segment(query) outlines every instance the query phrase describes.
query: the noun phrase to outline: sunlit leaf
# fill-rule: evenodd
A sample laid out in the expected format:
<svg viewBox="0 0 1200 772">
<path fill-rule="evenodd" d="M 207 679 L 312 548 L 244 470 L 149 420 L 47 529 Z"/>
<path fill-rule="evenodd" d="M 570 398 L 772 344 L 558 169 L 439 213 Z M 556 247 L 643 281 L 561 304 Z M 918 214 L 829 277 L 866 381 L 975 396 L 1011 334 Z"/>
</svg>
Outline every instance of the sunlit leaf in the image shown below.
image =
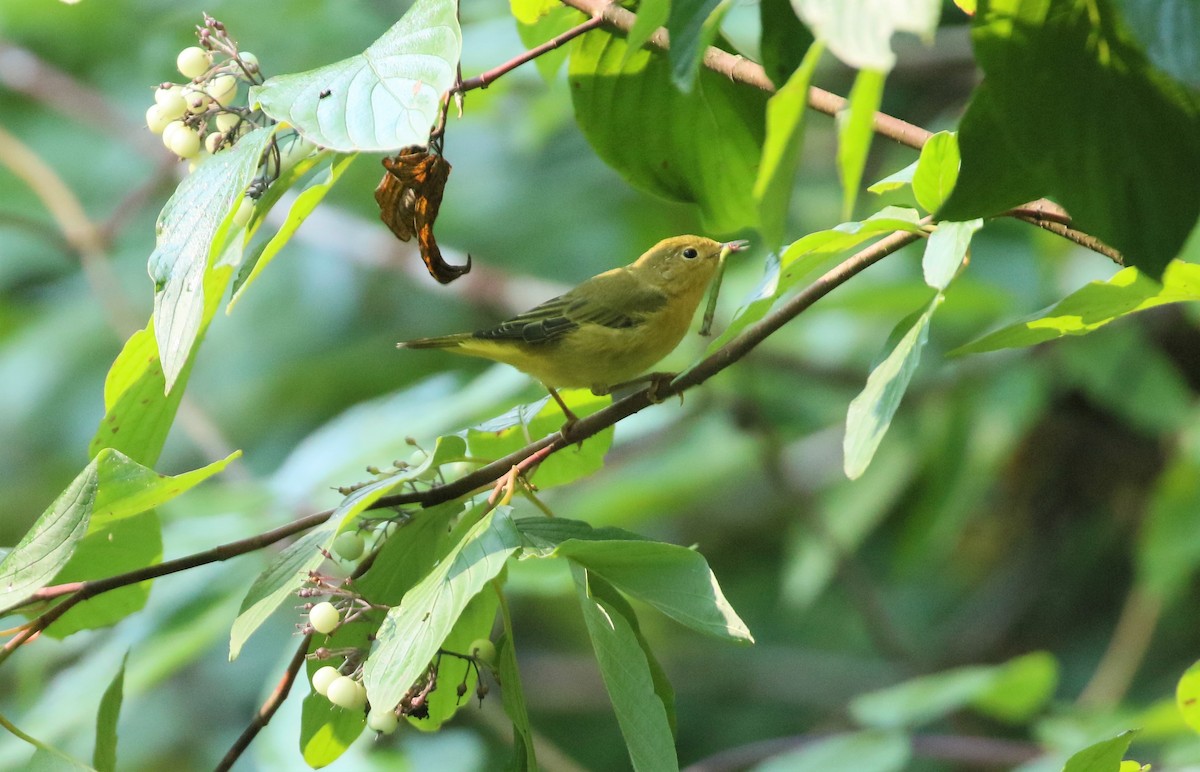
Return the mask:
<svg viewBox="0 0 1200 772">
<path fill-rule="evenodd" d="M 183 371 L 216 305 L 212 295 L 223 291 L 232 268 L 214 266 L 232 217 L 255 173 L 264 149 L 274 133 L 276 127 L 263 127 L 243 136 L 235 146 L 212 157 L 183 180 L 160 214 L 156 226 L 157 244 L 149 259 L 149 273 L 155 284 L 153 327 L 165 380 L 165 390 L 170 391 Z"/>
<path fill-rule="evenodd" d="M 1176 261 L 1168 265 L 1160 283 L 1131 268 L 1123 269 L 1106 281 L 1092 282 L 1068 296 L 1054 306 L 1017 323 L 993 332 L 952 351 L 950 355 L 986 352 L 1006 348 L 1030 346 L 1065 336 L 1087 334 L 1123 316 L 1165 304 L 1200 300 L 1200 265 Z"/>
<path fill-rule="evenodd" d="M 445 92 L 453 85 L 461 50 L 461 33 L 457 18 L 457 4 L 451 0 L 417 0 L 399 21 L 362 53 L 317 69 L 272 78 L 250 91 L 249 101 L 260 106 L 271 117 L 294 126 L 306 139 L 320 146 L 344 153 L 394 151 L 409 145 L 426 144 Z"/>
<path fill-rule="evenodd" d="M 912 178 L 913 192 L 919 204 L 928 212 L 937 212 L 953 189 L 959 173 L 960 159 L 956 135 L 949 132 L 938 132 L 929 138 L 923 147 Z"/>
<path fill-rule="evenodd" d="M 891 47 L 892 35 L 897 32 L 910 32 L 930 40 L 939 20 L 941 4 L 938 0 L 890 0 L 886 3 L 875 0 L 792 0 L 793 6 L 800 17 L 840 60 L 854 68 L 887 71 L 895 65 L 895 56 Z"/>
<path fill-rule="evenodd" d="M 1193 731 L 1200 733 L 1200 662 L 1195 662 L 1181 677 L 1176 688 L 1176 703 L 1184 720 Z"/>
<path fill-rule="evenodd" d="M 922 265 L 926 284 L 938 290 L 945 290 L 958 271 L 967 255 L 973 235 L 983 226 L 983 219 L 978 219 L 965 222 L 942 221 L 926 241 Z"/>
<path fill-rule="evenodd" d="M 911 186 L 913 181 L 917 166 L 917 161 L 869 186 L 868 191 L 875 194 L 881 194 L 900 189 L 907 186 Z"/>
<path fill-rule="evenodd" d="M 866 69 L 858 73 L 850 93 L 846 111 L 839 116 L 838 127 L 838 167 L 843 187 L 843 218 L 848 219 L 852 214 L 874 132 L 873 127 L 874 116 L 881 104 L 886 71 Z"/>
<path fill-rule="evenodd" d="M 1115 737 L 1094 744 L 1077 752 L 1070 757 L 1063 768 L 1063 772 L 1107 772 L 1118 768 L 1137 730 L 1123 732 Z"/>
</svg>

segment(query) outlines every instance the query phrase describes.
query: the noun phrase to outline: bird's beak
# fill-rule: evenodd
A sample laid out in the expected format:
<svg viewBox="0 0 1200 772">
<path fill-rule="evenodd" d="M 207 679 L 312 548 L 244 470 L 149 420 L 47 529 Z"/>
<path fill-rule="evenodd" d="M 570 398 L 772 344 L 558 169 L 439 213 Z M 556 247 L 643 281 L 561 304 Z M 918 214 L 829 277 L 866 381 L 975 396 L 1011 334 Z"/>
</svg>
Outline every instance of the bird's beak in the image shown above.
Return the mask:
<svg viewBox="0 0 1200 772">
<path fill-rule="evenodd" d="M 720 244 L 723 250 L 728 250 L 731 252 L 738 252 L 749 248 L 750 244 L 749 240 L 737 240 L 728 242 Z"/>
</svg>

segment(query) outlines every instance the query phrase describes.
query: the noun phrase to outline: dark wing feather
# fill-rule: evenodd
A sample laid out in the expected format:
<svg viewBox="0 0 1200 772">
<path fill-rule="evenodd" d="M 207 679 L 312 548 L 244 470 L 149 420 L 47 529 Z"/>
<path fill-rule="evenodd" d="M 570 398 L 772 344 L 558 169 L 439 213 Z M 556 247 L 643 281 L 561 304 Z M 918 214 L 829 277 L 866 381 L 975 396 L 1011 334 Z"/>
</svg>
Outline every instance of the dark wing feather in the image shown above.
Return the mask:
<svg viewBox="0 0 1200 772">
<path fill-rule="evenodd" d="M 652 287 L 646 287 L 623 269 L 592 278 L 573 290 L 539 305 L 491 328 L 475 332 L 474 337 L 486 339 L 520 340 L 530 343 L 546 343 L 558 340 L 586 323 L 617 329 L 629 328 L 637 324 L 645 315 L 661 308 L 668 300 L 664 293 Z"/>
</svg>

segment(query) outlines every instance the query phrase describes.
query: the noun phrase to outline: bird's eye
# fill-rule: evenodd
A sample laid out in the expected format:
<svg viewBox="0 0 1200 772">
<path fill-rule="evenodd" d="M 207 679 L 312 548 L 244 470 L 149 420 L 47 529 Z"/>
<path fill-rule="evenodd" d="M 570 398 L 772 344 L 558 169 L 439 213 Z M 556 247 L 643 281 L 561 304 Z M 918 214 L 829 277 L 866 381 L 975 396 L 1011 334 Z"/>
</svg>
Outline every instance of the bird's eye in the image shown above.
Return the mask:
<svg viewBox="0 0 1200 772">
<path fill-rule="evenodd" d="M 698 255 L 698 251 L 694 248 L 689 247 L 682 251 L 682 256 L 686 259 L 695 259 Z"/>
</svg>

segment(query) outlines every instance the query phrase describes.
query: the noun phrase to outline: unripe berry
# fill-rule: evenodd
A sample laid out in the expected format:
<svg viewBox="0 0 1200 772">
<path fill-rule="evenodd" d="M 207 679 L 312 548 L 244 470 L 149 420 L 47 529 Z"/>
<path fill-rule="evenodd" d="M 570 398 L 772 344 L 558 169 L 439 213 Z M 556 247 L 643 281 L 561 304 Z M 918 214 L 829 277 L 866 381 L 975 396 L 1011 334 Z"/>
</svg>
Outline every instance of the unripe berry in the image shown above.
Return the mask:
<svg viewBox="0 0 1200 772">
<path fill-rule="evenodd" d="M 366 722 L 368 727 L 373 730 L 382 734 L 389 735 L 395 732 L 399 723 L 398 718 L 394 710 L 383 710 L 378 708 L 372 707 L 368 714 Z"/>
<path fill-rule="evenodd" d="M 313 675 L 311 681 L 314 691 L 322 695 L 327 695 L 330 685 L 341 676 L 337 668 L 330 666 L 324 666 L 316 671 Z"/>
<path fill-rule="evenodd" d="M 208 70 L 211 64 L 209 53 L 202 48 L 195 46 L 184 49 L 178 54 L 176 64 L 180 73 L 190 79 L 198 78 Z"/>
<path fill-rule="evenodd" d="M 243 197 L 232 219 L 233 224 L 238 227 L 245 226 L 250 220 L 253 214 L 255 207 L 255 200 L 249 197 Z"/>
<path fill-rule="evenodd" d="M 180 121 L 172 121 L 163 129 L 163 144 L 172 152 L 181 158 L 190 159 L 199 154 L 201 145 L 199 136 L 196 130 L 184 124 Z"/>
<path fill-rule="evenodd" d="M 333 632 L 341 622 L 340 614 L 331 602 L 325 601 L 313 606 L 309 613 L 309 623 L 317 633 L 327 634 Z"/>
<path fill-rule="evenodd" d="M 340 676 L 331 683 L 328 687 L 326 695 L 333 704 L 349 709 L 360 709 L 366 704 L 366 691 L 362 685 L 349 676 Z"/>
<path fill-rule="evenodd" d="M 337 555 L 346 560 L 356 560 L 363 554 L 365 546 L 365 540 L 357 531 L 348 531 L 339 535 L 333 542 L 333 550 Z"/>
<path fill-rule="evenodd" d="M 162 108 L 156 104 L 150 106 L 146 112 L 146 123 L 151 132 L 155 134 L 162 134 L 165 128 L 172 120 L 164 114 Z"/>
<path fill-rule="evenodd" d="M 230 104 L 237 97 L 237 80 L 233 75 L 224 74 L 218 76 L 210 81 L 206 90 L 210 97 L 217 103 L 223 106 Z"/>
<path fill-rule="evenodd" d="M 253 53 L 242 51 L 238 55 L 244 64 L 246 69 L 251 73 L 256 73 L 259 69 L 259 60 Z"/>
<path fill-rule="evenodd" d="M 187 111 L 193 114 L 197 114 L 207 110 L 212 101 L 208 94 L 198 88 L 186 87 L 183 90 L 182 95 L 185 101 Z"/>
<path fill-rule="evenodd" d="M 175 83 L 165 88 L 160 87 L 155 92 L 155 101 L 168 120 L 174 120 L 183 116 L 186 111 L 186 103 L 183 97 L 182 87 Z"/>
<path fill-rule="evenodd" d="M 481 638 L 472 642 L 468 648 L 468 653 L 478 661 L 490 666 L 495 663 L 496 651 L 496 647 L 490 640 Z"/>
<path fill-rule="evenodd" d="M 221 150 L 224 144 L 225 137 L 222 133 L 210 131 L 205 137 L 204 144 L 205 148 L 210 154 L 214 154 Z"/>
<path fill-rule="evenodd" d="M 218 131 L 228 135 L 241 121 L 240 116 L 235 113 L 222 112 L 217 115 L 215 119 L 215 124 Z"/>
</svg>

